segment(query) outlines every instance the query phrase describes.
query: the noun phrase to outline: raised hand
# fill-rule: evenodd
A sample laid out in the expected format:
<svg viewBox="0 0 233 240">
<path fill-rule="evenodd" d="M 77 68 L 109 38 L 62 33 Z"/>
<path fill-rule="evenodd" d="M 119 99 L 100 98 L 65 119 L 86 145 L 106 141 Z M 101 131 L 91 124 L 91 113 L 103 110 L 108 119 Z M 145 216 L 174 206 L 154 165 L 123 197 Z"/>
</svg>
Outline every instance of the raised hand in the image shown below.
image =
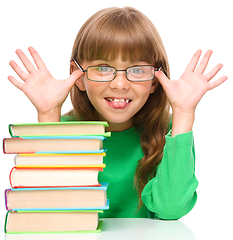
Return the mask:
<svg viewBox="0 0 233 240">
<path fill-rule="evenodd" d="M 205 74 L 204 73 L 208 64 L 210 58 L 212 54 L 212 50 L 208 50 L 205 54 L 199 65 L 197 66 L 199 60 L 201 55 L 201 50 L 198 50 L 194 55 L 180 79 L 176 80 L 169 80 L 162 71 L 156 72 L 155 75 L 162 85 L 170 103 L 172 108 L 173 114 L 173 120 L 179 123 L 184 125 L 187 123 L 184 119 L 188 116 L 189 119 L 194 119 L 194 115 L 195 109 L 198 103 L 207 91 L 211 90 L 215 88 L 224 82 L 228 77 L 224 76 L 214 81 L 210 81 L 220 70 L 224 66 L 221 64 L 216 65 L 212 70 Z M 192 124 L 190 121 L 187 125 L 187 129 L 191 130 Z M 186 131 L 183 129 L 181 133 Z"/>
<path fill-rule="evenodd" d="M 210 82 L 210 81 L 219 71 L 223 67 L 222 63 L 217 65 L 208 73 L 204 74 L 204 72 L 207 66 L 213 50 L 208 50 L 204 56 L 201 62 L 197 68 L 196 67 L 201 55 L 201 50 L 198 50 L 194 55 L 182 76 L 177 80 L 169 80 L 162 71 L 156 72 L 155 76 L 156 76 L 162 85 L 166 93 L 171 105 L 173 110 L 179 109 L 188 112 L 194 111 L 198 103 L 207 91 L 211 90 L 223 83 L 227 79 L 226 75 L 214 81 Z"/>
<path fill-rule="evenodd" d="M 26 69 L 28 73 L 24 72 L 14 61 L 10 61 L 10 65 L 21 79 L 24 81 L 22 82 L 19 81 L 12 76 L 8 76 L 8 80 L 19 89 L 24 92 L 36 108 L 38 112 L 38 117 L 39 121 L 59 121 L 61 111 L 61 107 L 63 103 L 67 97 L 72 87 L 80 76 L 84 73 L 78 70 L 73 72 L 66 80 L 58 80 L 53 77 L 48 70 L 45 65 L 41 58 L 34 48 L 30 47 L 28 49 L 36 65 L 36 67 L 32 64 L 25 54 L 20 50 L 16 50 L 16 53 L 22 62 Z"/>
</svg>

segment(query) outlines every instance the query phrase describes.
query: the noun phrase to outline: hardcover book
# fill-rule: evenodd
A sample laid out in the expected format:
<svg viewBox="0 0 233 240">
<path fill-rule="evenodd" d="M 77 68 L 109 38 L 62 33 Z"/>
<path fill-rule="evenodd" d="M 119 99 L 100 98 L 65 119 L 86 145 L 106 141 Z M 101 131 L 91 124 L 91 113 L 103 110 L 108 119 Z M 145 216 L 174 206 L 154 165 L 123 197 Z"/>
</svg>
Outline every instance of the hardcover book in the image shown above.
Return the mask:
<svg viewBox="0 0 233 240">
<path fill-rule="evenodd" d="M 12 138 L 5 138 L 3 141 L 3 149 L 4 153 L 12 154 L 19 153 L 76 153 L 96 153 L 103 152 L 103 140 L 107 139 L 102 136 L 72 136 L 74 137 L 69 136 L 65 137 L 66 136 L 59 136 L 55 137 L 34 137 Z"/>
<path fill-rule="evenodd" d="M 89 121 L 76 121 L 70 122 L 57 122 L 35 123 L 13 124 L 9 124 L 9 131 L 12 137 L 35 136 L 54 136 L 79 135 L 105 135 L 105 127 L 109 127 L 108 126 L 107 122 Z M 108 137 L 110 133 L 107 133 Z"/>
<path fill-rule="evenodd" d="M 85 209 L 91 210 L 96 209 L 106 209 L 107 203 L 107 196 L 106 192 L 108 183 L 101 183 L 101 187 L 80 187 L 58 188 L 19 188 L 15 189 L 13 188 L 5 190 L 5 202 L 7 210 L 28 210 L 32 209 L 37 210 L 45 209 L 49 210 L 62 209 L 80 209 L 78 210 Z"/>
<path fill-rule="evenodd" d="M 104 153 L 88 154 L 19 154 L 15 155 L 14 160 L 15 166 L 18 167 L 18 166 L 23 167 L 46 167 L 44 166 L 51 167 L 59 166 L 70 167 L 87 167 L 90 165 L 102 165 L 103 163 L 103 159 L 106 155 L 105 151 Z"/>
<path fill-rule="evenodd" d="M 57 211 L 8 211 L 6 215 L 5 225 L 4 229 L 6 234 L 33 233 L 59 233 L 92 232 L 100 232 L 101 229 L 98 213 L 104 211 L 98 210 L 85 210 L 67 211 L 63 211 L 59 210 Z"/>
<path fill-rule="evenodd" d="M 99 171 L 103 171 L 103 168 L 44 168 L 18 168 L 14 167 L 11 171 L 9 177 L 12 188 L 23 188 L 46 187 L 65 187 L 88 186 L 100 186 L 98 181 L 98 177 Z"/>
</svg>

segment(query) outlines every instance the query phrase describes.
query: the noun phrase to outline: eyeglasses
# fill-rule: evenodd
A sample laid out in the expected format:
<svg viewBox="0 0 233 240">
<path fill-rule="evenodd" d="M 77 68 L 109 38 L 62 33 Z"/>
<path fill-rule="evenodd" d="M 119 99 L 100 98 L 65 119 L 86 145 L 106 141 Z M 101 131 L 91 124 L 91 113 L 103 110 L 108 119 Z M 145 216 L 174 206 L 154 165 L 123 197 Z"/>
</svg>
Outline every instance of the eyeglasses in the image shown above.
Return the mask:
<svg viewBox="0 0 233 240">
<path fill-rule="evenodd" d="M 136 82 L 147 81 L 152 80 L 154 77 L 155 71 L 160 71 L 161 67 L 157 69 L 150 65 L 141 65 L 129 67 L 124 70 L 117 70 L 116 68 L 108 66 L 103 65 L 95 66 L 90 66 L 85 70 L 81 67 L 75 59 L 72 59 L 81 71 L 86 73 L 87 79 L 91 81 L 102 82 L 106 82 L 114 80 L 116 76 L 116 73 L 120 71 L 124 71 L 126 74 L 126 78 L 130 81 Z"/>
</svg>

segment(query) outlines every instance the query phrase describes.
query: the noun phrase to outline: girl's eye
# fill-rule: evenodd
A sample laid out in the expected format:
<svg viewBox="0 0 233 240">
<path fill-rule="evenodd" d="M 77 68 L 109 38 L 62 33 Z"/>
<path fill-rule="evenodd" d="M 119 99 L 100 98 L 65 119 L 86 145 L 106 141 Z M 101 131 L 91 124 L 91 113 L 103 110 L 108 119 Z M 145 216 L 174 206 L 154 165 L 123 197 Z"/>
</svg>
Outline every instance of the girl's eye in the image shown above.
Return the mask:
<svg viewBox="0 0 233 240">
<path fill-rule="evenodd" d="M 130 68 L 129 72 L 135 74 L 140 74 L 144 73 L 143 69 L 139 67 L 134 67 Z"/>
<path fill-rule="evenodd" d="M 131 74 L 143 74 L 144 72 L 142 68 L 138 67 L 133 67 L 127 70 L 130 70 L 128 72 Z"/>
<path fill-rule="evenodd" d="M 97 70 L 104 73 L 109 73 L 113 71 L 111 67 L 105 66 L 98 66 L 96 70 Z"/>
</svg>

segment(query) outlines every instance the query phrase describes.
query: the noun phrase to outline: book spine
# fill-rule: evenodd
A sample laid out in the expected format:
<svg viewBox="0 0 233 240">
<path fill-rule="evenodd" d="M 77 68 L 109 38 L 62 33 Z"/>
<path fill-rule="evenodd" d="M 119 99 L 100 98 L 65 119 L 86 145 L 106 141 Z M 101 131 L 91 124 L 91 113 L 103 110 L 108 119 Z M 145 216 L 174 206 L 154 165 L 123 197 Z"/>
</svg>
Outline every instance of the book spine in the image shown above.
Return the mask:
<svg viewBox="0 0 233 240">
<path fill-rule="evenodd" d="M 6 138 L 4 138 L 3 141 L 3 145 L 2 146 L 4 155 L 5 154 L 7 154 L 6 149 Z"/>
<path fill-rule="evenodd" d="M 4 230 L 5 233 L 7 233 L 7 226 L 9 214 L 11 211 L 7 211 L 5 219 Z"/>
<path fill-rule="evenodd" d="M 10 172 L 9 177 L 10 184 L 13 189 L 14 187 L 12 180 L 12 176 L 14 171 L 15 171 L 16 167 L 13 167 Z"/>
<path fill-rule="evenodd" d="M 8 202 L 7 195 L 9 191 L 13 191 L 10 189 L 6 189 L 5 192 L 5 205 L 7 212 L 9 210 L 8 207 Z"/>
<path fill-rule="evenodd" d="M 15 137 L 14 136 L 12 129 L 12 125 L 14 124 L 9 124 L 8 129 L 11 136 L 11 137 Z"/>
</svg>

